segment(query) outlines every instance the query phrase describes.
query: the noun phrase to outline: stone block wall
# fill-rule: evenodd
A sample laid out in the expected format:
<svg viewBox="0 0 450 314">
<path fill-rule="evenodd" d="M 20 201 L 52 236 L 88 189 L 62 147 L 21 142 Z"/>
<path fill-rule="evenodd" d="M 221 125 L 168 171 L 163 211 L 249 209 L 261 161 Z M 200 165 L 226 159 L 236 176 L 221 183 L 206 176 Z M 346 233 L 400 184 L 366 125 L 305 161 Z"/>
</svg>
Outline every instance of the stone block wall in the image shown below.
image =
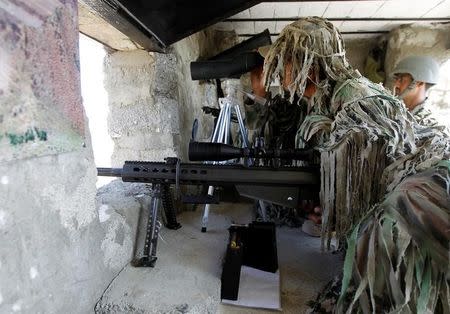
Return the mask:
<svg viewBox="0 0 450 314">
<path fill-rule="evenodd" d="M 217 107 L 217 91 L 214 82 L 192 81 L 190 75 L 190 62 L 211 56 L 235 44 L 236 37 L 234 33 L 212 31 L 206 30 L 193 35 L 175 44 L 166 54 L 150 53 L 140 50 L 110 52 L 105 62 L 105 86 L 108 93 L 110 110 L 109 121 L 109 132 L 115 144 L 112 160 L 112 166 L 121 166 L 125 160 L 138 160 L 161 161 L 166 157 L 178 156 L 187 161 L 187 148 L 191 135 L 192 123 L 196 117 L 199 121 L 199 128 L 198 139 L 206 140 L 212 132 L 213 120 L 212 116 L 205 116 L 201 110 L 202 106 L 208 106 Z"/>
<path fill-rule="evenodd" d="M 96 207 L 96 173 L 89 133 L 81 99 L 78 52 L 77 0 L 38 0 L 34 1 L 0 1 L 0 227 L 0 313 L 90 313 L 107 285 L 130 259 L 132 249 L 126 221 L 100 220 Z M 112 211 L 108 209 L 107 214 L 113 216 Z"/>
<path fill-rule="evenodd" d="M 112 160 L 112 166 L 122 166 L 125 160 L 158 160 L 162 161 L 164 157 L 177 155 L 177 148 L 179 140 L 179 120 L 177 96 L 177 86 L 175 68 L 176 61 L 173 55 L 154 54 L 141 50 L 119 51 L 109 53 L 105 62 L 105 86 L 108 93 L 110 111 L 108 124 L 110 134 L 114 142 L 114 149 Z"/>
</svg>

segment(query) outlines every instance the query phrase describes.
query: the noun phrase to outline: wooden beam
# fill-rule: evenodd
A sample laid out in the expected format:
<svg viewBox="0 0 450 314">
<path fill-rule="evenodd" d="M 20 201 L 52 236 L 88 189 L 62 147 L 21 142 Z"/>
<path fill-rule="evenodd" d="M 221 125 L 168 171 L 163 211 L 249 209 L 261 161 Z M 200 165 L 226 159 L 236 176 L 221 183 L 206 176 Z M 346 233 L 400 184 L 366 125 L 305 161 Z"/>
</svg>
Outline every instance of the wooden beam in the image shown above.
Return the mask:
<svg viewBox="0 0 450 314">
<path fill-rule="evenodd" d="M 112 2 L 105 0 L 101 1 L 95 0 L 78 0 L 83 4 L 89 8 L 93 13 L 99 16 L 127 36 L 146 50 L 150 51 L 163 52 L 166 47 L 160 42 L 148 31 L 131 19 L 128 19 L 126 13 Z"/>
</svg>

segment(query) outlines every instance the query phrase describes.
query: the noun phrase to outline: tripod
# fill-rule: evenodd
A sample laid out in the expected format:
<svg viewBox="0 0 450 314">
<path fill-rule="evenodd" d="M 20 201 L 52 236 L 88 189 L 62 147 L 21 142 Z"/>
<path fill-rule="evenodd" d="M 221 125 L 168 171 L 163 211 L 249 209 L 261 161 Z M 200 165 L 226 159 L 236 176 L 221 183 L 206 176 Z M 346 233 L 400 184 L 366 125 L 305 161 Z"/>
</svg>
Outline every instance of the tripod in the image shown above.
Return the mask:
<svg viewBox="0 0 450 314">
<path fill-rule="evenodd" d="M 239 132 L 241 136 L 242 140 L 242 145 L 245 149 L 249 147 L 248 134 L 243 122 L 242 115 L 240 110 L 239 105 L 233 98 L 230 97 L 220 98 L 219 99 L 220 112 L 216 122 L 212 137 L 211 142 L 216 143 L 230 144 L 231 138 L 231 123 L 233 110 L 239 126 Z M 210 204 L 205 204 L 203 215 L 202 217 L 201 232 L 206 232 L 207 228 L 209 214 L 210 208 Z M 208 186 L 208 195 L 213 196 L 214 192 L 214 186 Z M 221 163 L 225 162 L 213 162 L 213 164 Z M 251 160 L 246 161 L 251 163 Z"/>
</svg>

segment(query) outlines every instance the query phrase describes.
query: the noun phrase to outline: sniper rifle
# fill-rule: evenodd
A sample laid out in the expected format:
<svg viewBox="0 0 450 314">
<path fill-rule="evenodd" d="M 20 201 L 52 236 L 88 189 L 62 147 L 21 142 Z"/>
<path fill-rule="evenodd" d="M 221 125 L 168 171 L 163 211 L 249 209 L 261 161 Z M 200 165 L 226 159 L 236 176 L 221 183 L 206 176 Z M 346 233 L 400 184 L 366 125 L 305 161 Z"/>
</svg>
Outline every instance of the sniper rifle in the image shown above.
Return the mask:
<svg viewBox="0 0 450 314">
<path fill-rule="evenodd" d="M 247 167 L 239 164 L 183 163 L 177 158 L 166 158 L 164 162 L 126 161 L 122 168 L 97 168 L 99 176 L 121 177 L 124 182 L 146 183 L 153 185 L 153 193 L 150 208 L 143 256 L 134 266 L 154 266 L 156 259 L 157 236 L 161 225 L 157 219 L 157 213 L 160 199 L 162 201 L 167 220 L 167 227 L 171 229 L 177 229 L 181 226 L 176 220 L 172 197 L 169 190 L 170 185 L 175 185 L 175 191 L 178 199 L 179 185 L 216 186 L 235 186 L 239 194 L 249 198 L 266 201 L 291 208 L 296 208 L 301 200 L 318 200 L 320 185 L 319 166 L 282 166 L 278 167 L 258 166 Z M 189 146 L 189 156 L 191 160 L 202 160 L 215 161 L 231 159 L 242 157 L 277 158 L 311 160 L 312 151 L 300 149 L 292 150 L 273 150 L 267 151 L 251 149 L 243 149 L 220 143 L 205 143 L 191 142 Z M 218 203 L 217 199 L 210 195 L 202 196 L 188 195 L 181 198 L 183 202 L 197 204 Z"/>
</svg>

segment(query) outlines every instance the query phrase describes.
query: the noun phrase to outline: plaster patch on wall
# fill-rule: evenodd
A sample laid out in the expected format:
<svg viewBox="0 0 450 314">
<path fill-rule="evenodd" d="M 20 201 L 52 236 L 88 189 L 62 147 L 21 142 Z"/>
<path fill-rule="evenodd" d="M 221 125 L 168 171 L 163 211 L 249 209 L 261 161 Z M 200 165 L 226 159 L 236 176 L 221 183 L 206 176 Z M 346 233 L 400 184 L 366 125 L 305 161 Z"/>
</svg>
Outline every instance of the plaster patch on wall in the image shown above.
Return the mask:
<svg viewBox="0 0 450 314">
<path fill-rule="evenodd" d="M 6 90 L 7 90 L 9 85 L 10 79 L 11 67 L 10 65 L 11 61 L 8 54 L 4 49 L 0 48 L 0 69 L 2 69 L 0 72 L 0 95 Z"/>
<path fill-rule="evenodd" d="M 0 228 L 1 228 L 6 225 L 6 212 L 2 210 L 0 212 Z M 1 263 L 0 265 L 1 267 Z"/>
<path fill-rule="evenodd" d="M 402 46 L 417 45 L 419 42 L 422 47 L 426 47 L 428 48 L 433 46 L 436 42 L 436 38 L 438 33 L 431 30 L 417 28 L 417 29 L 412 28 L 404 32 L 399 33 L 399 37 L 397 43 L 397 44 Z"/>
<path fill-rule="evenodd" d="M 55 178 L 56 183 L 45 186 L 41 192 L 40 199 L 53 205 L 51 209 L 59 213 L 62 225 L 70 231 L 74 232 L 83 227 L 87 226 L 96 219 L 97 214 L 93 208 L 95 208 L 95 197 L 96 191 L 91 185 L 92 177 L 90 173 L 82 173 L 75 177 L 71 177 L 71 185 L 62 186 Z M 81 164 L 78 165 L 79 169 L 87 169 L 88 172 L 96 168 L 91 169 L 88 165 Z M 80 200 L 89 200 L 89 202 L 80 202 Z M 64 206 L 64 204 L 70 204 L 70 206 Z M 70 173 L 68 168 L 68 173 Z"/>
<path fill-rule="evenodd" d="M 13 312 L 19 312 L 22 308 L 20 301 L 17 301 L 17 302 L 13 304 L 12 309 Z"/>
<path fill-rule="evenodd" d="M 133 242 L 131 239 L 131 231 L 130 227 L 126 223 L 125 218 L 117 214 L 110 221 L 106 235 L 104 240 L 102 241 L 101 248 L 104 254 L 104 264 L 109 267 L 115 269 L 122 267 L 125 263 L 129 261 L 132 252 Z M 120 240 L 115 238 L 120 237 Z"/>
<path fill-rule="evenodd" d="M 104 204 L 102 204 L 99 209 L 99 219 L 101 223 L 102 223 L 108 220 L 111 216 L 111 215 L 107 213 L 108 209 L 109 209 L 108 205 Z"/>
<path fill-rule="evenodd" d="M 4 176 L 6 175 L 2 176 L 0 180 L 1 184 L 6 185 L 10 184 L 9 183 L 9 180 L 8 176 Z"/>
<path fill-rule="evenodd" d="M 179 115 L 178 102 L 176 99 L 172 99 L 165 97 L 156 97 L 156 102 L 155 104 L 158 109 L 160 115 L 160 122 L 161 130 L 158 126 L 157 132 L 159 132 L 174 134 L 180 134 L 180 124 Z"/>
<path fill-rule="evenodd" d="M 38 275 L 39 274 L 36 268 L 34 266 L 30 268 L 30 277 L 31 279 L 35 279 Z"/>
</svg>

